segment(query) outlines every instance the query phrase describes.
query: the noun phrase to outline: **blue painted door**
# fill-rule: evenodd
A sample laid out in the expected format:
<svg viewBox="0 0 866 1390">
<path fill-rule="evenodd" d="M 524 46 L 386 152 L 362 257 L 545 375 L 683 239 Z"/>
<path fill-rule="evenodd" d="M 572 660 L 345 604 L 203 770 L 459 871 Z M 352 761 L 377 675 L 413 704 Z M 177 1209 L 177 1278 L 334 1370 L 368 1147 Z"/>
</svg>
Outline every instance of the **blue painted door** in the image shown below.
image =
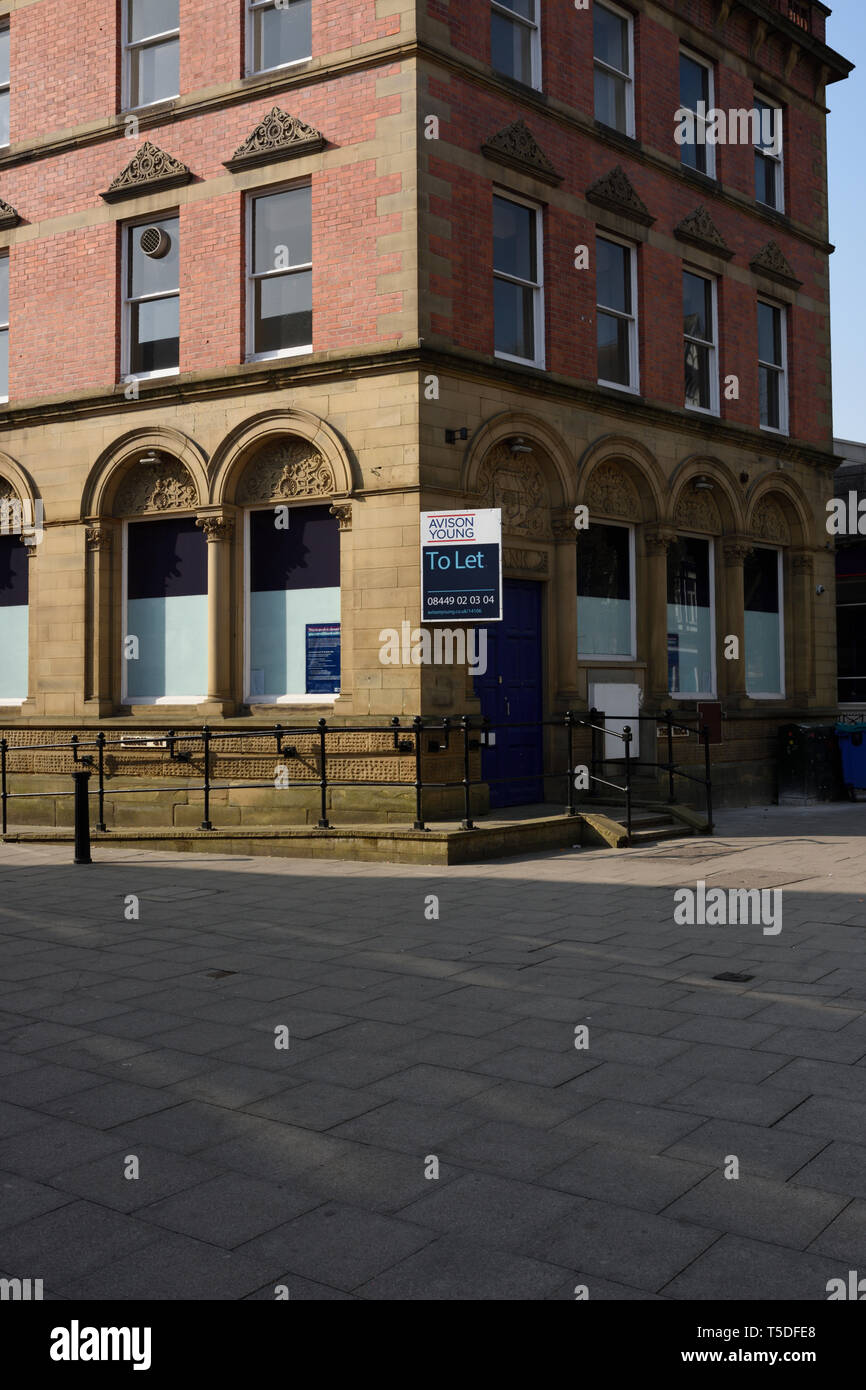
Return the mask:
<svg viewBox="0 0 866 1390">
<path fill-rule="evenodd" d="M 503 621 L 488 625 L 488 661 L 486 674 L 475 678 L 475 690 L 481 702 L 483 714 L 500 727 L 491 730 L 491 743 L 481 746 L 482 776 L 490 785 L 491 808 L 543 801 L 543 745 L 541 727 L 505 727 L 511 722 L 530 724 L 543 718 L 541 635 L 541 584 L 505 579 L 503 587 Z"/>
</svg>

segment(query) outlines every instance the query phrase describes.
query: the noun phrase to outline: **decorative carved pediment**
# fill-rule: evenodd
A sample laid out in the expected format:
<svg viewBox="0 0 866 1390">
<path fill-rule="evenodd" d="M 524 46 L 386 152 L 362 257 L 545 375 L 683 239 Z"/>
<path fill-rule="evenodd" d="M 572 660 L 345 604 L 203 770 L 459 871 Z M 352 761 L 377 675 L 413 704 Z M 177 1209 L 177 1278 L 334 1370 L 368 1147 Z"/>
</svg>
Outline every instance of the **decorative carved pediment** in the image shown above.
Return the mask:
<svg viewBox="0 0 866 1390">
<path fill-rule="evenodd" d="M 624 517 L 637 522 L 642 516 L 640 500 L 636 489 L 630 478 L 620 469 L 613 464 L 605 463 L 595 468 L 590 478 L 586 494 L 586 502 L 590 511 L 590 519 L 594 515 Z"/>
<path fill-rule="evenodd" d="M 734 253 L 728 246 L 705 207 L 700 206 L 681 220 L 674 230 L 674 235 L 680 240 L 709 251 L 727 260 L 731 259 Z"/>
<path fill-rule="evenodd" d="M 149 141 L 145 141 L 135 153 L 129 162 L 100 196 L 110 202 L 184 185 L 192 179 L 192 171 L 184 164 Z"/>
<path fill-rule="evenodd" d="M 165 455 L 160 462 L 133 465 L 122 482 L 113 509 L 116 515 L 125 516 L 147 513 L 161 513 L 172 510 L 187 510 L 195 507 L 198 502 L 197 491 L 191 475 L 179 461 Z"/>
<path fill-rule="evenodd" d="M 275 105 L 234 153 L 230 160 L 224 161 L 224 167 L 233 171 L 253 166 L 315 152 L 324 148 L 326 141 L 323 134 L 297 117 L 290 115 Z"/>
<path fill-rule="evenodd" d="M 550 525 L 547 489 L 541 468 L 531 455 L 513 455 L 507 443 L 503 442 L 493 447 L 482 464 L 479 477 L 479 490 L 485 507 L 502 509 L 502 532 L 546 539 L 550 533 Z"/>
<path fill-rule="evenodd" d="M 793 288 L 799 288 L 802 283 L 795 275 L 793 269 L 784 254 L 775 241 L 770 241 L 750 262 L 751 268 L 755 271 L 778 282 Z"/>
<path fill-rule="evenodd" d="M 518 120 L 502 130 L 481 147 L 483 154 L 500 163 L 520 170 L 553 185 L 562 183 L 562 176 L 558 174 L 530 130 L 522 120 Z"/>
<path fill-rule="evenodd" d="M 586 198 L 590 202 L 631 219 L 647 226 L 652 225 L 655 220 L 635 190 L 622 166 L 616 166 L 613 170 L 592 184 L 586 191 Z"/>
<path fill-rule="evenodd" d="M 7 203 L 2 199 L 0 199 L 0 229 L 10 228 L 20 223 L 21 218 L 17 210 Z"/>
<path fill-rule="evenodd" d="M 791 537 L 788 523 L 780 507 L 771 500 L 767 499 L 758 503 L 752 518 L 752 533 L 759 538 L 783 545 L 790 544 Z"/>
<path fill-rule="evenodd" d="M 330 496 L 337 490 L 333 469 L 322 455 L 305 439 L 294 435 L 265 446 L 248 464 L 241 481 L 237 500 L 243 503 L 286 500 L 306 496 Z"/>
<path fill-rule="evenodd" d="M 705 492 L 686 492 L 681 497 L 676 508 L 675 523 L 678 528 L 716 533 L 720 533 L 723 529 L 717 505 L 710 495 Z"/>
</svg>

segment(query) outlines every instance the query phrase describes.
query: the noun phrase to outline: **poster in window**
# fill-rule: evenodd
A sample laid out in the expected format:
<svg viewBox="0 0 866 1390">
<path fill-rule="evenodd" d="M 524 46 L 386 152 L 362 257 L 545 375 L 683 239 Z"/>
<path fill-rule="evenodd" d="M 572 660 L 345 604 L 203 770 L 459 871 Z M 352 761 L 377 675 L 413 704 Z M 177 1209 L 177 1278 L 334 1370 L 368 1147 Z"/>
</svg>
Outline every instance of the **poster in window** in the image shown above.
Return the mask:
<svg viewBox="0 0 866 1390">
<path fill-rule="evenodd" d="M 311 623 L 306 625 L 306 694 L 338 694 L 340 690 L 340 623 Z"/>
</svg>

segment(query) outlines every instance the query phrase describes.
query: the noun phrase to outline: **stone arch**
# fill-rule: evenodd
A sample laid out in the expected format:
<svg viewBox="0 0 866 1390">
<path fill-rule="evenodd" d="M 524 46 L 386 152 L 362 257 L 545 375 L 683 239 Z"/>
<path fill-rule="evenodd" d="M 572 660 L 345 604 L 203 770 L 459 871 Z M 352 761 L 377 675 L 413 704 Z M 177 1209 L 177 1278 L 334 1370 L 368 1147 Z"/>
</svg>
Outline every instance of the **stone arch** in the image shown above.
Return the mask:
<svg viewBox="0 0 866 1390">
<path fill-rule="evenodd" d="M 748 518 L 746 526 L 747 534 L 775 545 L 804 547 L 826 543 L 826 534 L 814 535 L 815 525 L 808 502 L 799 485 L 782 473 L 777 472 L 758 480 L 749 494 Z"/>
<path fill-rule="evenodd" d="M 10 455 L 0 451 L 0 502 L 7 500 L 30 504 L 31 515 L 35 515 L 35 503 L 39 499 L 35 484 L 25 469 L 20 466 Z"/>
<path fill-rule="evenodd" d="M 606 435 L 595 441 L 586 449 L 580 461 L 578 500 L 588 506 L 591 514 L 638 522 L 656 521 L 663 512 L 664 483 L 660 468 L 653 454 L 644 445 L 626 436 Z"/>
<path fill-rule="evenodd" d="M 684 459 L 673 472 L 670 484 L 669 506 L 666 521 L 675 529 L 703 532 L 710 534 L 741 534 L 746 526 L 743 507 L 738 495 L 736 481 L 730 467 L 713 456 L 696 454 Z M 712 491 L 695 491 L 692 485 L 700 477 L 705 477 L 713 484 Z"/>
<path fill-rule="evenodd" d="M 82 519 L 108 517 L 139 513 L 158 513 L 168 510 L 195 510 L 206 503 L 208 489 L 207 476 L 207 456 L 195 442 L 181 432 L 171 428 L 155 426 L 131 431 L 112 443 L 99 457 L 90 472 L 83 492 L 81 513 Z M 141 455 L 154 452 L 160 460 L 156 465 L 141 465 Z"/>
<path fill-rule="evenodd" d="M 348 497 L 353 493 L 355 484 L 348 450 L 335 431 L 318 417 L 309 412 L 280 410 L 260 413 L 239 425 L 220 443 L 213 456 L 209 501 L 214 505 L 316 496 L 329 497 Z"/>
<path fill-rule="evenodd" d="M 538 506 L 539 479 L 545 496 L 544 503 L 548 508 L 559 508 L 574 500 L 576 472 L 572 456 L 560 434 L 544 420 L 528 412 L 506 411 L 491 417 L 479 430 L 468 444 L 461 468 L 460 489 L 465 495 L 488 497 L 497 491 L 494 474 L 499 473 L 514 473 L 513 487 L 499 486 L 499 492 L 526 493 L 525 504 L 531 510 Z M 512 454 L 508 442 L 516 438 L 522 438 L 532 450 L 531 454 Z M 503 507 L 503 526 L 509 508 Z M 513 521 L 516 502 L 514 498 L 511 507 Z M 525 523 L 517 528 L 526 533 Z"/>
</svg>

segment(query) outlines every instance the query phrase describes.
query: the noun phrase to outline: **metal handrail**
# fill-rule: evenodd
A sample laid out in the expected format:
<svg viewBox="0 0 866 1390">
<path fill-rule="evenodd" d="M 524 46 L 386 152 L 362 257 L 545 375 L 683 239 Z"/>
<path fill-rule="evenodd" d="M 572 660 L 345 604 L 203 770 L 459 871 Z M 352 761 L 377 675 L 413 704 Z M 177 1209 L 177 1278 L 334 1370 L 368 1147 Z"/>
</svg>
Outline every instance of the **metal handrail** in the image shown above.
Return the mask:
<svg viewBox="0 0 866 1390">
<path fill-rule="evenodd" d="M 704 779 L 682 771 L 672 762 L 672 728 L 689 728 L 666 716 L 636 715 L 635 720 L 667 721 L 669 760 L 664 763 L 649 764 L 631 756 L 632 731 L 629 725 L 620 730 L 607 727 L 605 713 L 592 709 L 587 718 L 568 710 L 564 715 L 534 721 L 500 720 L 468 715 L 427 720 L 417 715 L 406 725 L 396 716 L 386 724 L 329 725 L 323 717 L 313 725 L 275 725 L 271 728 L 241 729 L 204 727 L 184 733 L 171 729 L 154 737 L 156 750 L 128 743 L 128 731 L 119 731 L 113 739 L 101 728 L 90 739 L 74 732 L 65 743 L 18 744 L 0 738 L 0 802 L 3 836 L 8 830 L 8 803 L 15 799 L 76 796 L 76 806 L 94 795 L 98 799 L 97 831 L 105 832 L 105 785 L 112 780 L 105 764 L 106 749 L 167 753 L 170 762 L 192 764 L 194 751 L 178 752 L 178 744 L 201 744 L 202 782 L 198 788 L 203 794 L 202 831 L 212 830 L 211 801 L 212 792 L 277 787 L 319 789 L 319 829 L 329 830 L 328 791 L 348 787 L 413 787 L 415 795 L 414 830 L 426 830 L 423 812 L 424 790 L 463 788 L 463 830 L 475 829 L 472 813 L 472 789 L 477 786 L 566 778 L 568 793 L 564 815 L 576 817 L 574 731 L 581 728 L 590 732 L 592 757 L 589 774 L 593 795 L 597 786 L 609 787 L 624 796 L 628 844 L 632 836 L 632 772 L 647 765 L 668 771 L 672 801 L 675 776 L 706 784 L 708 829 L 712 830 L 711 772 L 707 727 L 700 730 L 705 746 Z M 502 777 L 473 776 L 472 753 L 482 749 L 482 736 L 503 728 L 565 729 L 567 737 L 566 769 L 562 772 L 506 775 Z M 333 778 L 328 775 L 328 737 L 359 733 L 392 734 L 395 751 L 414 756 L 412 779 Z M 217 781 L 213 775 L 213 745 L 226 741 L 243 742 L 248 739 L 273 740 L 279 759 L 309 760 L 312 776 L 263 781 Z M 17 753 L 69 751 L 75 771 L 77 792 L 9 791 L 10 758 Z M 444 741 L 428 744 L 428 754 L 450 750 L 452 734 L 458 736 L 463 777 L 446 781 L 423 776 L 422 737 L 432 734 L 444 734 Z M 621 785 L 601 775 L 610 759 L 598 757 L 597 740 L 599 733 L 617 738 L 623 745 L 625 784 Z M 163 784 L 109 789 L 112 797 L 167 790 Z M 310 737 L 315 745 L 307 752 L 283 743 L 284 738 L 299 735 Z M 97 789 L 81 791 L 94 772 Z M 96 749 L 95 758 L 85 751 Z"/>
</svg>

